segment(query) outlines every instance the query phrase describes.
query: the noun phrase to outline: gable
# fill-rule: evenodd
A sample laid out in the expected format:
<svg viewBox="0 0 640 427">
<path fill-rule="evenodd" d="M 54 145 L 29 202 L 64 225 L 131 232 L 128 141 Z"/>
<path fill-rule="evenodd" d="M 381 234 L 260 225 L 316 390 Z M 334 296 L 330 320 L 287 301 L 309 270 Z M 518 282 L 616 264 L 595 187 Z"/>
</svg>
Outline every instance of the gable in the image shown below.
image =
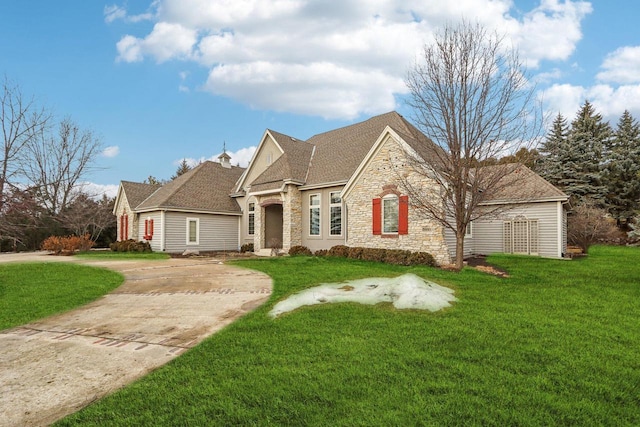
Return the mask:
<svg viewBox="0 0 640 427">
<path fill-rule="evenodd" d="M 272 164 L 282 156 L 284 151 L 278 144 L 272 135 L 270 130 L 266 130 L 261 141 L 248 166 L 240 180 L 236 189 L 236 191 L 241 191 L 246 190 L 246 187 L 267 169 Z"/>
</svg>

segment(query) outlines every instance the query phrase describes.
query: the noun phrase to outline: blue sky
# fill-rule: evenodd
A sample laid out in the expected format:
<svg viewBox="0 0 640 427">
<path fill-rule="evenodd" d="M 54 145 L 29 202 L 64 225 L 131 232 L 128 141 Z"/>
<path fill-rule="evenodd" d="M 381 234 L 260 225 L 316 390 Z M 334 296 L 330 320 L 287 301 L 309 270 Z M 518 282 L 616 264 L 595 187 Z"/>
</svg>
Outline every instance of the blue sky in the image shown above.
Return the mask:
<svg viewBox="0 0 640 427">
<path fill-rule="evenodd" d="M 0 21 L 0 71 L 61 118 L 67 116 L 99 135 L 106 149 L 89 178 L 95 188 L 113 195 L 119 180 L 143 181 L 147 176 L 170 178 L 181 159 L 212 159 L 220 153 L 224 142 L 235 161 L 245 165 L 267 127 L 301 139 L 395 109 L 409 118 L 412 113 L 403 105 L 404 75 L 420 48 L 441 25 L 465 17 L 506 34 L 518 49 L 550 113 L 562 112 L 571 119 L 584 99 L 589 99 L 605 117 L 615 123 L 625 108 L 640 119 L 640 33 L 637 29 L 640 3 L 630 1 L 492 0 L 271 0 L 133 0 L 122 2 L 33 0 L 3 4 Z"/>
</svg>

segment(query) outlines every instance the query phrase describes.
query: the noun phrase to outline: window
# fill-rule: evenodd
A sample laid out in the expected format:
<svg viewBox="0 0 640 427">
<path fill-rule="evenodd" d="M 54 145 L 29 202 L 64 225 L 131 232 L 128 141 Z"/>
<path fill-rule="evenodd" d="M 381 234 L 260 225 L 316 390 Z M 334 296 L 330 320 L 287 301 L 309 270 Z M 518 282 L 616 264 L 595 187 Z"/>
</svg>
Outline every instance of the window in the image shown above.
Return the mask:
<svg viewBox="0 0 640 427">
<path fill-rule="evenodd" d="M 382 206 L 383 214 L 383 228 L 382 232 L 386 234 L 397 233 L 398 231 L 398 217 L 399 209 L 398 199 L 395 195 L 390 197 L 387 197 L 382 199 L 383 208 Z"/>
<path fill-rule="evenodd" d="M 400 196 L 394 194 L 387 195 L 382 198 L 373 199 L 373 203 L 372 222 L 374 235 L 404 235 L 408 234 L 408 196 Z"/>
<path fill-rule="evenodd" d="M 254 235 L 255 231 L 255 203 L 249 203 L 248 208 L 248 234 L 250 235 Z"/>
<path fill-rule="evenodd" d="M 187 225 L 186 236 L 186 245 L 195 245 L 199 244 L 199 218 L 186 218 Z"/>
<path fill-rule="evenodd" d="M 330 235 L 337 236 L 342 235 L 342 205 L 340 196 L 340 192 L 330 192 Z"/>
<path fill-rule="evenodd" d="M 465 237 L 472 237 L 473 233 L 473 222 L 469 222 L 465 230 Z"/>
<path fill-rule="evenodd" d="M 312 236 L 320 236 L 320 204 L 321 200 L 319 194 L 314 194 L 309 196 L 309 234 Z"/>
<path fill-rule="evenodd" d="M 143 238 L 146 240 L 152 240 L 153 235 L 154 231 L 154 220 L 149 218 L 148 217 L 145 221 L 145 225 L 144 234 Z"/>
</svg>

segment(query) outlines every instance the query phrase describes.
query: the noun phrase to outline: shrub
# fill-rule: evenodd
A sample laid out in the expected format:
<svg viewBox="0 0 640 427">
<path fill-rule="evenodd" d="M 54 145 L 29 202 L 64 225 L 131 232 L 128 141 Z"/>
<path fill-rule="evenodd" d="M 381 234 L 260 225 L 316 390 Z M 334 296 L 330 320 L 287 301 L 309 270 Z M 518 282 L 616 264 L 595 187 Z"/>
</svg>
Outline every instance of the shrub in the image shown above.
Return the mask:
<svg viewBox="0 0 640 427">
<path fill-rule="evenodd" d="M 328 253 L 328 250 L 326 249 L 320 249 L 315 251 L 314 255 L 318 257 L 326 257 Z"/>
<path fill-rule="evenodd" d="M 433 267 L 437 265 L 435 259 L 431 254 L 424 252 L 415 252 L 410 255 L 409 260 L 409 265 L 424 265 Z"/>
<path fill-rule="evenodd" d="M 252 243 L 248 243 L 241 245 L 240 252 L 243 253 L 250 252 L 254 252 L 254 244 Z"/>
<path fill-rule="evenodd" d="M 328 251 L 327 255 L 330 256 L 338 257 L 342 257 L 346 258 L 348 255 L 350 247 L 343 245 L 338 245 L 331 247 Z"/>
<path fill-rule="evenodd" d="M 152 252 L 152 250 L 149 242 L 145 241 L 136 241 L 132 239 L 128 239 L 130 240 L 119 241 L 111 243 L 109 247 L 114 252 Z"/>
<path fill-rule="evenodd" d="M 407 250 L 395 249 L 387 249 L 385 253 L 384 261 L 389 264 L 402 265 L 406 266 L 410 265 L 409 260 L 410 255 L 411 256 L 412 252 Z"/>
<path fill-rule="evenodd" d="M 386 253 L 386 249 L 376 248 L 364 248 L 362 254 L 362 260 L 368 261 L 383 262 L 385 261 Z"/>
<path fill-rule="evenodd" d="M 366 248 L 358 247 L 350 247 L 348 253 L 348 258 L 352 259 L 356 259 L 358 260 L 362 259 L 363 253 L 365 249 Z"/>
<path fill-rule="evenodd" d="M 312 254 L 311 250 L 305 246 L 297 245 L 290 247 L 288 254 L 291 256 L 302 255 L 307 256 L 311 256 Z"/>
<path fill-rule="evenodd" d="M 608 240 L 616 232 L 616 228 L 612 220 L 607 217 L 607 213 L 604 209 L 600 208 L 592 201 L 586 200 L 576 207 L 568 219 L 568 243 L 580 247 L 586 255 L 587 251 L 592 244 Z"/>
<path fill-rule="evenodd" d="M 96 244 L 91 240 L 89 235 L 79 236 L 72 235 L 64 237 L 60 236 L 51 236 L 44 240 L 41 247 L 44 250 L 52 252 L 56 255 L 59 255 L 63 253 L 70 254 L 79 251 L 87 251 Z"/>
</svg>

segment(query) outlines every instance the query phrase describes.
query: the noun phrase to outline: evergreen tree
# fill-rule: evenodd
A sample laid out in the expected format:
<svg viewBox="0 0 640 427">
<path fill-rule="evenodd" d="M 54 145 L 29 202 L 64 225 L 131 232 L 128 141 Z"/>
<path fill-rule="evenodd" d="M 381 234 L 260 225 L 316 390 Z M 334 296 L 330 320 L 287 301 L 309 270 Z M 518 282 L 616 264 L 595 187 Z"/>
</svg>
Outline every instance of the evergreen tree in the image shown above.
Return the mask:
<svg viewBox="0 0 640 427">
<path fill-rule="evenodd" d="M 563 191 L 574 199 L 581 200 L 588 197 L 600 204 L 604 204 L 607 188 L 603 183 L 602 169 L 604 160 L 603 155 L 604 149 L 609 143 L 613 133 L 608 123 L 603 121 L 602 116 L 596 112 L 592 104 L 586 100 L 572 123 L 568 138 L 567 149 L 565 153 L 560 156 L 561 176 L 557 183 Z"/>
<path fill-rule="evenodd" d="M 628 223 L 635 215 L 640 206 L 640 126 L 628 111 L 625 111 L 618 122 L 617 128 L 609 146 L 608 162 L 605 167 L 605 180 L 608 190 L 606 198 L 607 207 L 612 215 L 619 223 L 624 222 Z"/>
<path fill-rule="evenodd" d="M 171 177 L 171 180 L 173 180 L 187 172 L 188 172 L 192 169 L 187 162 L 186 159 L 182 159 L 182 160 L 177 169 L 175 175 Z"/>
<path fill-rule="evenodd" d="M 562 175 L 563 166 L 562 168 L 563 156 L 567 155 L 569 130 L 566 118 L 559 112 L 554 121 L 551 129 L 540 149 L 542 156 L 539 163 L 538 172 L 546 179 L 554 185 L 559 185 Z"/>
</svg>

